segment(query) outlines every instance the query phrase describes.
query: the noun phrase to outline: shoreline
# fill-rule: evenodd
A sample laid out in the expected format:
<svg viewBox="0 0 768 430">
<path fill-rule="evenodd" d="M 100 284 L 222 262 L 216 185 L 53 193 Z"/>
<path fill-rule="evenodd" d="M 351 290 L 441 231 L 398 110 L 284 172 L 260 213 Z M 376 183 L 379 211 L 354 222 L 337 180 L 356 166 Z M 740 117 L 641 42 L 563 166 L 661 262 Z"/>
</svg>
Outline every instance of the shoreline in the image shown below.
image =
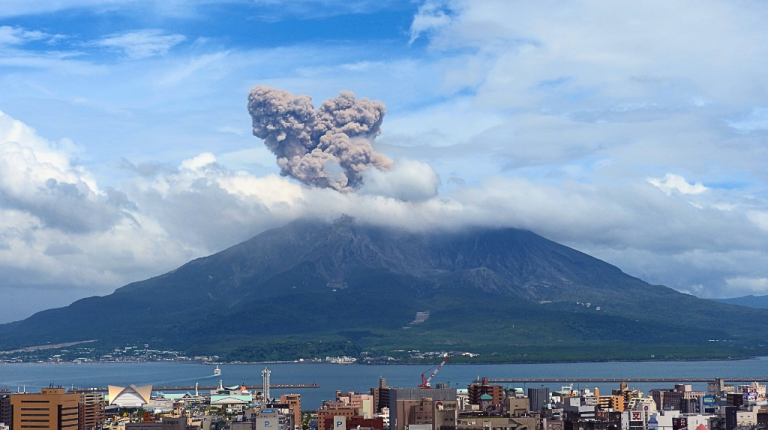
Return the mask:
<svg viewBox="0 0 768 430">
<path fill-rule="evenodd" d="M 163 363 L 183 364 L 216 365 L 241 366 L 279 364 L 318 365 L 335 365 L 348 366 L 352 365 L 365 366 L 417 366 L 432 365 L 437 363 L 431 361 L 399 363 L 363 363 L 359 362 L 351 363 L 336 363 L 320 361 L 291 361 L 237 362 L 215 362 L 196 360 L 167 360 L 139 360 L 135 361 L 108 361 L 68 362 L 0 362 L 0 365 L 74 365 L 78 366 L 87 365 L 122 364 Z M 452 366 L 469 366 L 480 365 L 484 366 L 503 365 L 565 364 L 586 363 L 669 363 L 692 362 L 715 362 L 759 360 L 763 358 L 768 359 L 768 356 L 751 356 L 728 358 L 706 358 L 643 360 L 575 360 L 553 361 L 528 361 L 506 362 L 477 362 L 451 363 Z"/>
</svg>

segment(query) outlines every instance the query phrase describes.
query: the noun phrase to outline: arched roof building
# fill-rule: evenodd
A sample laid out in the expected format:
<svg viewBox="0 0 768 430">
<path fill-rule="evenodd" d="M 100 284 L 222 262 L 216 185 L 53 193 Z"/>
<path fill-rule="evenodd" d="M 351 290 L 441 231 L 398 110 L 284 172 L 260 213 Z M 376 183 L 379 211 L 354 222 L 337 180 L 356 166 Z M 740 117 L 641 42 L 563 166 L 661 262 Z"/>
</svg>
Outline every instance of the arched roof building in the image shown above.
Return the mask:
<svg viewBox="0 0 768 430">
<path fill-rule="evenodd" d="M 132 408 L 137 408 L 149 403 L 152 390 L 152 385 L 148 385 L 137 387 L 132 384 L 127 387 L 108 386 L 109 402 L 110 405 L 117 405 L 121 407 Z"/>
</svg>

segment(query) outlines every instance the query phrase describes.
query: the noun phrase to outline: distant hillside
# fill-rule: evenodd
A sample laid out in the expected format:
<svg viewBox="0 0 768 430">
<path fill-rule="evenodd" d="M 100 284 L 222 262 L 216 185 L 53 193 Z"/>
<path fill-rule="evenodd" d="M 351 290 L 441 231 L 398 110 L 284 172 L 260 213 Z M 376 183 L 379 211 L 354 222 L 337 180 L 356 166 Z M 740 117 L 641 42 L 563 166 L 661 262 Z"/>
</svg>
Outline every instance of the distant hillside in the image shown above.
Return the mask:
<svg viewBox="0 0 768 430">
<path fill-rule="evenodd" d="M 750 295 L 746 296 L 734 298 L 720 299 L 711 299 L 713 300 L 722 303 L 761 309 L 768 309 L 768 295 L 764 296 L 759 296 Z"/>
<path fill-rule="evenodd" d="M 304 219 L 266 232 L 212 256 L 194 260 L 167 274 L 121 287 L 111 295 L 80 300 L 67 307 L 41 312 L 23 321 L 0 326 L 0 348 L 9 349 L 32 345 L 96 339 L 103 345 L 142 342 L 181 349 L 191 354 L 217 354 L 233 360 L 272 360 L 343 354 L 393 355 L 400 350 L 452 350 L 479 353 L 481 361 L 523 361 L 742 357 L 766 352 L 760 343 L 768 334 L 768 327 L 743 322 L 764 321 L 768 312 L 713 302 L 641 281 L 604 262 L 526 231 L 508 228 L 415 233 L 359 223 L 347 216 L 330 223 Z M 418 312 L 430 312 L 423 322 L 412 324 Z"/>
</svg>

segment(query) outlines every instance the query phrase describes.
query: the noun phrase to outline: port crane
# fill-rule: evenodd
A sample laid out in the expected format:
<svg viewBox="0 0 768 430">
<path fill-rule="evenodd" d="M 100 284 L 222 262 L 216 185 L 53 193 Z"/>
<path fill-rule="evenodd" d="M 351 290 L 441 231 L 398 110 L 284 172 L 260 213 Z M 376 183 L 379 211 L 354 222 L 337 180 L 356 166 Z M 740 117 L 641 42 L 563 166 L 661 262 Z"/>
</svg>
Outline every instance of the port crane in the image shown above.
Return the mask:
<svg viewBox="0 0 768 430">
<path fill-rule="evenodd" d="M 435 369 L 429 376 L 430 377 L 425 377 L 424 373 L 421 374 L 422 379 L 422 383 L 417 386 L 428 389 L 432 389 L 430 382 L 433 378 L 447 361 L 448 361 L 449 357 L 447 354 L 444 359 Z"/>
</svg>

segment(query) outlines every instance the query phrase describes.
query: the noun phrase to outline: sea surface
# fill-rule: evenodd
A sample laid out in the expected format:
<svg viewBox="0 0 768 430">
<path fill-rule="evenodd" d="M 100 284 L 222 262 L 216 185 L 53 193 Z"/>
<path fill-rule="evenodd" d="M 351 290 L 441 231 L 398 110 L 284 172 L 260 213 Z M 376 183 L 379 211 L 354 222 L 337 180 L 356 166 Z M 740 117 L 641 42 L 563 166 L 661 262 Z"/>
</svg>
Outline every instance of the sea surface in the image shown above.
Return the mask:
<svg viewBox="0 0 768 430">
<path fill-rule="evenodd" d="M 190 362 L 145 362 L 140 363 L 42 364 L 0 364 L 0 388 L 35 392 L 51 384 L 67 387 L 96 387 L 137 385 L 172 386 L 217 385 L 220 379 L 225 386 L 244 383 L 250 385 L 261 384 L 261 372 L 266 366 L 271 369 L 271 384 L 319 384 L 320 388 L 284 390 L 272 390 L 272 396 L 288 393 L 301 393 L 303 410 L 317 409 L 323 400 L 333 399 L 336 390 L 368 393 L 371 387 L 378 386 L 378 378 L 386 378 L 388 386 L 403 387 L 416 387 L 421 381 L 421 373 L 430 374 L 430 365 L 379 365 L 299 363 L 233 365 L 220 365 L 222 376 L 213 376 L 214 366 Z M 453 387 L 463 388 L 479 377 L 502 379 L 557 378 L 748 378 L 768 379 L 768 356 L 745 360 L 717 361 L 644 362 L 604 362 L 488 365 L 451 365 L 450 360 L 433 379 L 433 383 L 444 382 Z M 639 383 L 629 387 L 646 392 L 655 388 L 673 388 L 671 383 Z M 574 389 L 599 387 L 602 393 L 619 387 L 612 383 L 589 384 L 574 384 Z M 706 383 L 693 384 L 694 390 L 706 391 Z M 526 388 L 539 387 L 516 383 L 504 385 Z M 563 384 L 543 384 L 553 390 L 560 389 Z"/>
</svg>

